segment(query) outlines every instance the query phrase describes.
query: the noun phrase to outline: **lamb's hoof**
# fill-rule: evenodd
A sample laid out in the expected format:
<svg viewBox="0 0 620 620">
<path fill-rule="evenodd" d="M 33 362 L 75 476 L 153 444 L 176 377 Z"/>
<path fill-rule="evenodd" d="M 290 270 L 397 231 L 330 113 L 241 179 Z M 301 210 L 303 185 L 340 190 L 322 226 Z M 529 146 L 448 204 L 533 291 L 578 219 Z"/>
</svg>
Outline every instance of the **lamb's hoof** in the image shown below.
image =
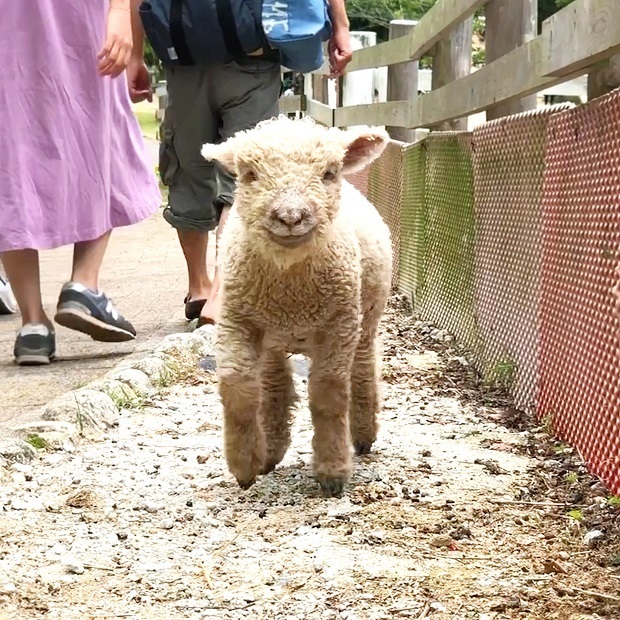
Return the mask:
<svg viewBox="0 0 620 620">
<path fill-rule="evenodd" d="M 275 470 L 275 469 L 278 464 L 278 462 L 270 461 L 272 462 L 267 462 L 261 469 L 260 474 L 262 475 L 266 475 L 270 473 Z"/>
<path fill-rule="evenodd" d="M 373 442 L 366 440 L 359 440 L 354 442 L 355 451 L 357 455 L 365 455 L 370 453 L 372 448 Z"/>
<path fill-rule="evenodd" d="M 237 478 L 238 485 L 244 490 L 248 490 L 251 486 L 253 486 L 256 480 L 256 477 L 253 477 L 249 479 L 241 479 Z"/>
<path fill-rule="evenodd" d="M 320 476 L 318 479 L 320 485 L 324 496 L 330 498 L 338 498 L 342 497 L 347 479 L 343 477 L 336 477 Z"/>
<path fill-rule="evenodd" d="M 281 462 L 284 458 L 289 446 L 288 442 L 283 445 L 274 447 L 268 450 L 265 460 L 265 464 L 261 468 L 259 473 L 262 475 L 266 475 L 272 472 Z"/>
</svg>

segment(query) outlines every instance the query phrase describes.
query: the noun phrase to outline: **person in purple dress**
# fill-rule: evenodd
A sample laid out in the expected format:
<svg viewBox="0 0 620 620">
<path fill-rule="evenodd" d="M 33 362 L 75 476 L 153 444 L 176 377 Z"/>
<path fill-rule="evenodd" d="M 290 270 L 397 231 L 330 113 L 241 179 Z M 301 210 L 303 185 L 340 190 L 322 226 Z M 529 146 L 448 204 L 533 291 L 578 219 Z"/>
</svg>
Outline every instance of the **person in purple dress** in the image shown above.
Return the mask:
<svg viewBox="0 0 620 620">
<path fill-rule="evenodd" d="M 58 324 L 88 334 L 95 340 L 109 342 L 132 340 L 136 334 L 134 327 L 122 316 L 99 286 L 99 273 L 112 229 L 133 224 L 153 215 L 162 201 L 154 171 L 150 166 L 141 132 L 131 107 L 125 70 L 131 55 L 132 43 L 130 0 L 33 0 L 6 3 L 0 23 L 0 40 L 4 51 L 0 82 L 0 256 L 24 321 L 15 341 L 14 353 L 17 364 L 47 364 L 55 357 L 56 345 L 53 324 L 42 307 L 38 251 L 72 244 L 74 248 L 71 279 L 62 287 L 54 320 Z"/>
</svg>

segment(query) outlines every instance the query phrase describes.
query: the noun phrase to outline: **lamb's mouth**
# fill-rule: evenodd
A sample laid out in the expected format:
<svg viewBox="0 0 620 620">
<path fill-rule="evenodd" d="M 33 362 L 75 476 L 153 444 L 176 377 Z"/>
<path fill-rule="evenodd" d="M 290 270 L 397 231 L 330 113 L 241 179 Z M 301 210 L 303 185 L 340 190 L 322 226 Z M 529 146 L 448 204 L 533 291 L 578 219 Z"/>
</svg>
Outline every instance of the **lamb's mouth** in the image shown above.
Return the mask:
<svg viewBox="0 0 620 620">
<path fill-rule="evenodd" d="M 269 237 L 276 243 L 287 248 L 296 248 L 308 242 L 314 234 L 314 229 L 300 235 L 288 235 L 284 236 L 278 235 L 268 230 Z"/>
</svg>

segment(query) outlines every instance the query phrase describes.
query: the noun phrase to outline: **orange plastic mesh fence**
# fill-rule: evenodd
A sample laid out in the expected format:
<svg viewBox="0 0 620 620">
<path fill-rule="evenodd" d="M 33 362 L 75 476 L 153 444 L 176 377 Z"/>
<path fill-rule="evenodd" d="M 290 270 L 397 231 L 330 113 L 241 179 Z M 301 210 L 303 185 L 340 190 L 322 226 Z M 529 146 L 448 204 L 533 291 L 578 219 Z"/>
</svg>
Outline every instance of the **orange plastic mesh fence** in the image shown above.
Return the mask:
<svg viewBox="0 0 620 620">
<path fill-rule="evenodd" d="M 538 382 L 538 322 L 541 258 L 541 197 L 548 122 L 551 115 L 568 108 L 562 105 L 508 117 L 487 123 L 473 131 L 474 194 L 476 239 L 475 276 L 475 312 L 480 339 L 480 363 L 485 374 L 511 390 L 520 409 L 535 412 Z"/>
<path fill-rule="evenodd" d="M 512 390 L 518 406 L 550 421 L 556 433 L 577 447 L 593 473 L 599 475 L 615 494 L 620 490 L 620 91 L 578 108 L 557 107 L 516 116 L 483 125 L 472 134 L 431 134 L 423 143 L 407 146 L 393 142 L 374 164 L 354 177 L 353 183 L 366 193 L 391 228 L 394 258 L 394 283 L 410 295 L 420 315 L 453 332 L 471 351 L 479 368 Z"/>
<path fill-rule="evenodd" d="M 620 492 L 620 347 L 618 332 L 620 326 L 614 289 L 618 281 L 620 238 L 620 91 L 578 108 L 553 116 L 550 120 L 546 170 L 544 180 L 543 207 L 540 327 L 540 391 L 538 413 L 552 422 L 555 433 L 577 446 L 591 470 L 600 476 L 615 492 Z"/>
</svg>

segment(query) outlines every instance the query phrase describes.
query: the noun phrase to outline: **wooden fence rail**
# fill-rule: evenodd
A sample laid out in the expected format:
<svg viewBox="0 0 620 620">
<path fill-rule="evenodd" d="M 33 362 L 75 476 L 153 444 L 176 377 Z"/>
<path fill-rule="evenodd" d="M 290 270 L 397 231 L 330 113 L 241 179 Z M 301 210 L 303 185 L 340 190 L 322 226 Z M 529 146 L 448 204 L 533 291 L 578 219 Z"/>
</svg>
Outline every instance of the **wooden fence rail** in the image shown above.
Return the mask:
<svg viewBox="0 0 620 620">
<path fill-rule="evenodd" d="M 485 111 L 501 103 L 509 103 L 589 72 L 600 62 L 620 51 L 620 0 L 577 0 L 543 23 L 542 32 L 536 37 L 467 76 L 449 83 L 431 92 L 412 99 L 332 108 L 310 97 L 302 97 L 283 104 L 288 112 L 300 109 L 326 126 L 379 125 L 406 128 L 424 128 Z M 439 0 L 408 35 L 354 52 L 348 72 L 393 65 L 419 59 L 430 52 L 437 43 L 448 36 L 456 27 L 486 5 L 505 0 Z M 511 3 L 529 3 L 533 0 L 510 0 Z M 318 73 L 326 73 L 324 66 Z"/>
</svg>

